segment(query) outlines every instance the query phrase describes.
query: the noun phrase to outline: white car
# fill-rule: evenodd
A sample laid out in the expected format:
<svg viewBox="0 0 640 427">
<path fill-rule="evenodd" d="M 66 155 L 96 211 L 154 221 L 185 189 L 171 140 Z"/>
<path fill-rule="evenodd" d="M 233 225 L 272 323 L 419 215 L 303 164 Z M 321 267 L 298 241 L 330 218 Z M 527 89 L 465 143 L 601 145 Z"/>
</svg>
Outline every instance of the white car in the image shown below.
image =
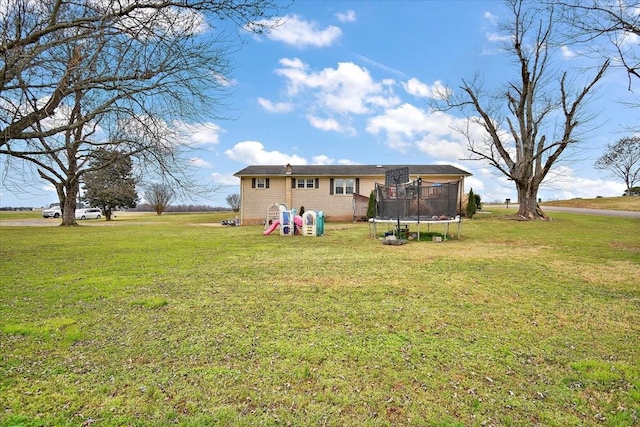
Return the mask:
<svg viewBox="0 0 640 427">
<path fill-rule="evenodd" d="M 98 208 L 88 208 L 84 209 L 76 209 L 75 214 L 75 218 L 80 220 L 91 219 L 100 219 L 102 214 L 101 210 Z"/>
<path fill-rule="evenodd" d="M 42 215 L 44 218 L 48 218 L 52 217 L 54 218 L 58 218 L 62 215 L 61 210 L 59 206 L 49 208 L 45 209 L 42 211 Z"/>
</svg>

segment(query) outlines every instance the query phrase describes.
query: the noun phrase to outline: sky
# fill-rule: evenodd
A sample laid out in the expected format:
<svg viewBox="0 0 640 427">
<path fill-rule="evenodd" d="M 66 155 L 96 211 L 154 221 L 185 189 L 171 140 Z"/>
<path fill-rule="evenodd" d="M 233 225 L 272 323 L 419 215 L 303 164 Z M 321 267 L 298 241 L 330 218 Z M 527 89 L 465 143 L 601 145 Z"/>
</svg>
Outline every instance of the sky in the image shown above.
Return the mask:
<svg viewBox="0 0 640 427">
<path fill-rule="evenodd" d="M 326 1 L 298 0 L 291 4 L 281 15 L 283 24 L 268 34 L 259 36 L 240 32 L 243 46 L 232 54 L 233 69 L 229 81 L 232 87 L 225 101 L 229 109 L 224 120 L 214 119 L 190 128 L 190 137 L 201 149 L 191 158 L 204 180 L 213 180 L 222 186 L 213 197 L 197 202 L 213 206 L 226 206 L 225 195 L 239 192 L 239 180 L 232 175 L 249 165 L 274 164 L 452 164 L 474 175 L 466 179 L 465 190 L 471 189 L 486 202 L 503 202 L 507 198 L 517 200 L 515 185 L 484 162 L 470 160 L 465 138 L 453 128 L 463 116 L 459 111 L 433 112 L 428 103 L 443 89 L 457 90 L 462 82 L 480 75 L 487 89 L 496 89 L 518 74 L 517 67 L 499 45 L 503 35 L 499 33 L 497 23 L 510 17 L 500 1 L 382 1 Z M 605 76 L 589 107 L 594 118 L 580 134 L 580 148 L 560 162 L 537 196 L 543 200 L 620 196 L 625 188 L 624 184 L 604 171 L 594 169 L 593 164 L 607 145 L 631 134 L 625 129 L 639 122 L 638 111 L 623 104 L 633 100 L 625 74 L 614 70 Z M 43 182 L 28 191 L 15 194 L 0 187 L 0 206 L 44 206 L 56 201 L 55 191 Z M 554 65 L 578 79 L 593 72 L 585 67 L 593 65 L 577 46 L 565 46 L 553 57 Z"/>
</svg>

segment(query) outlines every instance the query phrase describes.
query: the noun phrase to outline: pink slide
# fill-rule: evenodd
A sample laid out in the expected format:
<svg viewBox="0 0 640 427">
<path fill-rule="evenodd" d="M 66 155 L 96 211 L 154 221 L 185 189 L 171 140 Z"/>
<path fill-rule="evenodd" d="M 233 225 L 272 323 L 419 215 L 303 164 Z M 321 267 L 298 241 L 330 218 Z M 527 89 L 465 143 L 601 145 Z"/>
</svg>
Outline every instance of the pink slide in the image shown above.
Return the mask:
<svg viewBox="0 0 640 427">
<path fill-rule="evenodd" d="M 264 236 L 268 235 L 275 230 L 279 226 L 280 222 L 277 220 L 275 220 L 268 229 L 266 229 L 263 233 Z"/>
<path fill-rule="evenodd" d="M 303 218 L 299 215 L 295 215 L 294 217 L 294 221 L 295 225 L 296 225 L 301 228 L 303 224 Z"/>
</svg>

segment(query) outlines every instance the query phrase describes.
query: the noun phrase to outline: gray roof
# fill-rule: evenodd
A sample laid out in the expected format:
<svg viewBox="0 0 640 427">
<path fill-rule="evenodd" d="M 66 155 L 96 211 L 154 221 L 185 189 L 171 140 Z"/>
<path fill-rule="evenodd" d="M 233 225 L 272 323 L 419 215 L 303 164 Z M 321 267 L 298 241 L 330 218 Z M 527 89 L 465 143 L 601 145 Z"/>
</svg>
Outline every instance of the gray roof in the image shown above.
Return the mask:
<svg viewBox="0 0 640 427">
<path fill-rule="evenodd" d="M 291 165 L 291 176 L 384 176 L 387 171 L 401 168 L 408 167 L 410 175 L 427 176 L 470 176 L 471 173 L 450 165 Z M 238 177 L 247 176 L 286 176 L 286 166 L 280 165 L 251 165 L 235 173 L 234 176 Z"/>
</svg>

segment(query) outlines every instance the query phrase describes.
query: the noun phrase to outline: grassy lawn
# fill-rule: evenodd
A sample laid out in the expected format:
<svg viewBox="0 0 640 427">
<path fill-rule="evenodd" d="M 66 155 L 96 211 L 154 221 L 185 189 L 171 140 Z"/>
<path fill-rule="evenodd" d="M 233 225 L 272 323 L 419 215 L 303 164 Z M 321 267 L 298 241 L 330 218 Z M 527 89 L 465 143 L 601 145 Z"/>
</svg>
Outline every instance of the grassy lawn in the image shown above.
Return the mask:
<svg viewBox="0 0 640 427">
<path fill-rule="evenodd" d="M 551 201 L 542 203 L 541 205 L 544 210 L 544 206 L 556 206 L 582 208 L 586 208 L 612 210 L 617 210 L 640 211 L 640 197 L 630 197 L 614 197 L 586 199 L 579 199 L 581 198 L 567 200 Z"/>
<path fill-rule="evenodd" d="M 631 426 L 640 423 L 640 220 L 553 213 L 554 221 L 518 222 L 500 216 L 515 210 L 501 208 L 463 223 L 460 240 L 387 246 L 369 236 L 368 224 L 327 223 L 324 238 L 261 236 L 262 227 L 211 227 L 229 214 L 132 215 L 119 217 L 108 227 L 105 221 L 88 221 L 78 228 L 3 226 L 1 220 L 37 218 L 38 213 L 0 214 L 0 426 L 160 426 L 164 425 L 201 426 L 307 425 L 336 426 L 491 426 Z"/>
</svg>

